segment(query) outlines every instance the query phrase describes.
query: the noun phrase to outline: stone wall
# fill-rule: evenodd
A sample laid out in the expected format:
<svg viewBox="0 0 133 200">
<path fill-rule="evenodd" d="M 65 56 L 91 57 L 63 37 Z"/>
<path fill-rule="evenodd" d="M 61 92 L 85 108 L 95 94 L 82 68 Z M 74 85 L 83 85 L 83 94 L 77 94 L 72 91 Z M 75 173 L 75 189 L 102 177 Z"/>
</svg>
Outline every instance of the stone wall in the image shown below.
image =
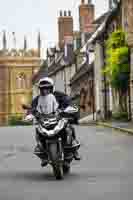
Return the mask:
<svg viewBox="0 0 133 200">
<path fill-rule="evenodd" d="M 71 96 L 76 98 L 73 99 L 75 100 L 73 101 L 78 102 L 80 109 L 80 117 L 83 117 L 88 115 L 94 112 L 95 112 L 95 106 L 94 101 L 95 103 L 95 97 L 93 81 L 93 73 L 92 71 L 84 73 L 79 79 L 78 79 L 72 83 L 71 88 Z M 78 98 L 77 99 L 77 100 L 74 99 Z"/>
<path fill-rule="evenodd" d="M 133 120 L 133 1 L 131 0 L 122 0 L 122 17 L 123 15 L 122 21 L 123 27 L 127 33 L 127 39 L 130 50 L 130 86 L 129 84 L 130 90 L 130 103 L 129 107 L 130 106 L 129 110 L 130 112 L 130 116 L 128 116 L 132 119 L 130 120 Z"/>
<path fill-rule="evenodd" d="M 51 75 L 49 76 L 54 80 L 55 84 L 56 90 L 59 90 L 66 93 L 66 94 L 70 95 L 71 92 L 70 81 L 75 72 L 75 65 L 73 64 L 71 65 L 67 65 L 63 67 L 58 71 L 54 73 Z"/>
<path fill-rule="evenodd" d="M 31 102 L 32 94 L 32 78 L 34 71 L 40 67 L 41 63 L 41 59 L 37 58 L 31 58 L 33 57 L 28 58 L 11 56 L 13 57 L 9 57 L 4 56 L 6 57 L 0 57 L 0 125 L 7 125 L 8 121 L 9 118 L 14 115 L 23 115 L 24 112 L 22 108 L 22 103 L 29 103 L 30 100 Z"/>
<path fill-rule="evenodd" d="M 9 98 L 8 93 L 9 81 L 8 72 L 8 68 L 6 66 L 2 65 L 0 65 L 0 125 L 6 124 L 7 119 L 8 107 L 8 100 Z"/>
</svg>

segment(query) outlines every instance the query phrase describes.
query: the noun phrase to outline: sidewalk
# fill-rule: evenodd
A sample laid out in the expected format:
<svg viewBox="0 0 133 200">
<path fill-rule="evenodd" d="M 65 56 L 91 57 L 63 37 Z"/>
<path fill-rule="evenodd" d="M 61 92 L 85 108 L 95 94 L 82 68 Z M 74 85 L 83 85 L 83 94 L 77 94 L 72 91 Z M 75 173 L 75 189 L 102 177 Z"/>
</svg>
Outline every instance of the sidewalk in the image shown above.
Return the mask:
<svg viewBox="0 0 133 200">
<path fill-rule="evenodd" d="M 120 122 L 114 121 L 116 122 L 96 122 L 96 125 L 100 125 L 106 127 L 112 128 L 123 132 L 126 132 L 133 135 L 133 122 Z"/>
<path fill-rule="evenodd" d="M 92 124 L 96 124 L 96 123 L 93 119 L 93 114 L 91 114 L 85 117 L 80 119 L 79 122 L 80 125 L 86 125 L 89 124 L 87 125 Z M 94 114 L 94 119 L 95 117 L 95 112 Z"/>
<path fill-rule="evenodd" d="M 93 115 L 90 115 L 86 117 L 79 120 L 79 124 L 82 125 L 94 125 L 94 124 L 98 126 L 102 126 L 118 130 L 124 132 L 128 133 L 133 135 L 133 122 L 126 122 L 114 121 L 100 122 L 100 121 L 98 122 L 93 120 Z"/>
</svg>

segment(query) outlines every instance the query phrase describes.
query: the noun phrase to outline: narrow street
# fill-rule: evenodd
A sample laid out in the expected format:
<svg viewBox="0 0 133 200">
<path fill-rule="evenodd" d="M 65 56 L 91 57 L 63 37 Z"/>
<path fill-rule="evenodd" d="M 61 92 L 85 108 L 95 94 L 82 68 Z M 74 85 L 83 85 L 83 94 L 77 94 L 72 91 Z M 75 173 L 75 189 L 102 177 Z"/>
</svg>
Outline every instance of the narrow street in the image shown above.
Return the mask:
<svg viewBox="0 0 133 200">
<path fill-rule="evenodd" d="M 77 133 L 81 143 L 81 148 L 80 152 L 82 156 L 81 162 L 74 161 L 72 167 L 71 173 L 61 181 L 56 181 L 53 176 L 51 168 L 49 167 L 42 169 L 40 166 L 40 161 L 32 153 L 35 142 L 34 139 L 34 129 L 30 127 L 4 128 L 0 128 L 0 200 L 38 200 L 57 200 L 61 199 L 66 200 L 70 199 L 79 200 L 127 200 L 132 200 L 133 192 L 132 186 L 133 184 L 133 137 L 101 127 L 85 126 L 87 127 L 76 127 Z"/>
</svg>

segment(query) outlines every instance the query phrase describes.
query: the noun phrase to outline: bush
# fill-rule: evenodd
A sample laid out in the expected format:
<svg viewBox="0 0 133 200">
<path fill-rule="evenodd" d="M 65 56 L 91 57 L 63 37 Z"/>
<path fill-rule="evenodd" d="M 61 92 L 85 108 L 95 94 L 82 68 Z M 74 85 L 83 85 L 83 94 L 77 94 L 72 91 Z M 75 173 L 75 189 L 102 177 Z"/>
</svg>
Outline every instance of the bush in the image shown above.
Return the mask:
<svg viewBox="0 0 133 200">
<path fill-rule="evenodd" d="M 106 65 L 104 69 L 104 73 L 107 75 L 112 86 L 114 88 L 119 91 L 119 90 L 126 91 L 128 87 L 129 73 L 129 49 L 126 43 L 126 34 L 121 30 L 117 30 L 111 34 L 109 38 L 106 42 Z"/>
<path fill-rule="evenodd" d="M 18 116 L 14 115 L 16 116 L 11 116 L 8 121 L 8 125 L 13 126 L 19 126 L 32 125 L 32 123 L 30 122 L 25 122 L 23 121 L 21 116 Z"/>
<path fill-rule="evenodd" d="M 106 57 L 105 62 L 106 64 L 103 71 L 108 78 L 110 84 L 115 90 L 119 96 L 119 108 L 118 108 L 122 113 L 119 113 L 116 118 L 118 117 L 119 118 L 121 117 L 125 119 L 126 115 L 126 114 L 123 115 L 123 112 L 127 112 L 127 95 L 129 83 L 130 73 L 129 52 L 129 48 L 126 41 L 126 33 L 121 30 L 117 30 L 111 34 L 106 42 Z"/>
<path fill-rule="evenodd" d="M 127 121 L 128 119 L 128 113 L 126 112 L 119 112 L 117 113 L 113 113 L 112 118 L 115 120 L 120 120 Z"/>
</svg>

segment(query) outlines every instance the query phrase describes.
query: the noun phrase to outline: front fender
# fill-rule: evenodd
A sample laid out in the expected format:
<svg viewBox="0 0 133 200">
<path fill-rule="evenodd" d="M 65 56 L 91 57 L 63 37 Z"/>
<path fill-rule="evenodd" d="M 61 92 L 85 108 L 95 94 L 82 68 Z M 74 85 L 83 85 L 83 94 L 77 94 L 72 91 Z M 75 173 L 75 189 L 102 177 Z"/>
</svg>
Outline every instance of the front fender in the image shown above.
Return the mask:
<svg viewBox="0 0 133 200">
<path fill-rule="evenodd" d="M 58 147 L 57 143 L 52 143 L 48 144 L 48 149 L 50 160 L 53 162 L 57 161 L 59 156 L 58 155 Z"/>
</svg>

